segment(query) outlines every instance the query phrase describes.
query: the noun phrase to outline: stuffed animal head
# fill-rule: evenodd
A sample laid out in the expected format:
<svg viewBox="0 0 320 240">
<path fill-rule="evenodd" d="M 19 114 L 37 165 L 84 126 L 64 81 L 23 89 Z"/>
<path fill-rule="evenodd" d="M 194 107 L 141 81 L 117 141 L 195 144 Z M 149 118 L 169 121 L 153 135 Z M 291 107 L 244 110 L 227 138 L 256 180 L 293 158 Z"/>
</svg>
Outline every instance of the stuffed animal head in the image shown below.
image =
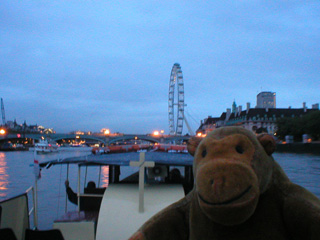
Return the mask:
<svg viewBox="0 0 320 240">
<path fill-rule="evenodd" d="M 251 132 L 241 127 L 226 127 L 224 128 L 219 128 L 211 132 L 202 140 L 194 138 L 189 140 L 188 147 L 189 153 L 194 156 L 194 162 L 195 192 L 198 203 L 202 212 L 213 221 L 220 224 L 230 226 L 245 222 L 254 212 L 258 203 L 260 194 L 266 191 L 271 180 L 273 165 L 273 159 L 271 155 L 275 149 L 275 142 L 272 136 L 266 134 L 262 135 L 256 136 Z"/>
</svg>

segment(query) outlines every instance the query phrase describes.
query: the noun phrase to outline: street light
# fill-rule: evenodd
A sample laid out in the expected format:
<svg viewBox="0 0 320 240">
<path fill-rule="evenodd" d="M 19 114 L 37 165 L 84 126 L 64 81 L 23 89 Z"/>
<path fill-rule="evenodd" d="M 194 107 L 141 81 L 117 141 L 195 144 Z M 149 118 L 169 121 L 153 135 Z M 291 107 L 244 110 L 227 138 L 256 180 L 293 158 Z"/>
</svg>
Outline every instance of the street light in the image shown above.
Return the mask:
<svg viewBox="0 0 320 240">
<path fill-rule="evenodd" d="M 5 135 L 6 134 L 6 130 L 2 128 L 0 130 L 0 135 Z"/>
<path fill-rule="evenodd" d="M 198 132 L 197 135 L 197 137 L 202 137 L 202 138 L 206 137 L 207 134 L 204 134 L 200 132 Z"/>
</svg>

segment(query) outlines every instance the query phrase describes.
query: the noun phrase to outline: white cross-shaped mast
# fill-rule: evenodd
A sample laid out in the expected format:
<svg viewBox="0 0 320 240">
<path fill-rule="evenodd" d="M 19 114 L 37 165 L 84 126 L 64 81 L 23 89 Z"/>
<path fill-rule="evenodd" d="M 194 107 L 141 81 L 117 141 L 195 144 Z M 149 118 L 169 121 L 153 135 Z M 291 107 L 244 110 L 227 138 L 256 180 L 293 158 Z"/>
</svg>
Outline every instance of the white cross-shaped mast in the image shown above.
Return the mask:
<svg viewBox="0 0 320 240">
<path fill-rule="evenodd" d="M 155 162 L 149 161 L 145 161 L 145 152 L 140 152 L 140 156 L 139 161 L 130 161 L 130 166 L 138 167 L 140 168 L 139 171 L 139 212 L 144 212 L 144 184 L 145 168 L 148 167 L 153 167 L 155 166 Z"/>
</svg>

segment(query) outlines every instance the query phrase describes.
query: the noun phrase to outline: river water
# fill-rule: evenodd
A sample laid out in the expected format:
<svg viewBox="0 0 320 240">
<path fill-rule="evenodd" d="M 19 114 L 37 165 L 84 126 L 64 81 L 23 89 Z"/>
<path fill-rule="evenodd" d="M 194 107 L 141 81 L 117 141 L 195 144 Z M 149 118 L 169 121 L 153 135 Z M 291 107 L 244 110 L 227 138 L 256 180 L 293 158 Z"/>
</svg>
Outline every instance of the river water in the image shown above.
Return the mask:
<svg viewBox="0 0 320 240">
<path fill-rule="evenodd" d="M 65 165 L 58 165 L 47 169 L 43 169 L 41 173 L 41 178 L 38 182 L 38 207 L 39 229 L 51 229 L 53 220 L 57 218 L 63 214 L 67 203 L 68 210 L 76 210 L 76 206 L 66 200 L 65 188 L 64 183 L 67 173 L 67 169 Z M 34 157 L 33 152 L 24 151 L 20 152 L 0 152 L 0 200 L 15 196 L 22 193 L 36 182 L 33 172 L 33 163 Z M 291 180 L 312 192 L 320 198 L 320 155 L 281 153 L 272 154 L 275 159 L 283 168 Z M 107 186 L 108 182 L 108 167 L 102 167 L 99 180 L 99 168 L 88 168 L 87 173 L 87 181 L 93 180 L 101 186 Z M 90 154 L 90 150 L 86 151 L 82 149 L 71 151 L 65 151 L 58 154 L 38 155 L 40 162 L 53 159 L 86 155 Z M 70 185 L 76 192 L 77 180 L 77 167 L 70 165 L 69 176 Z M 86 170 L 82 169 L 81 175 L 84 176 Z M 83 189 L 84 179 L 81 182 L 81 189 Z"/>
</svg>

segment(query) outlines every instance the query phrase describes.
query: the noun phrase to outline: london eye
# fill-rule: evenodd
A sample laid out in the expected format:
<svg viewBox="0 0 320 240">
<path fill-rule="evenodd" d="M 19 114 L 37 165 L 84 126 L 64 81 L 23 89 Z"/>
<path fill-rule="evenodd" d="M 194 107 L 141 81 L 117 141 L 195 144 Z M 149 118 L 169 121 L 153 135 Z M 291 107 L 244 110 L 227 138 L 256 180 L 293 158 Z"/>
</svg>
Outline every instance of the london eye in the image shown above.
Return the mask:
<svg viewBox="0 0 320 240">
<path fill-rule="evenodd" d="M 169 88 L 168 110 L 169 116 L 169 134 L 172 135 L 178 135 L 178 136 L 182 135 L 183 126 L 184 118 L 184 105 L 185 107 L 184 98 L 184 88 L 183 77 L 181 68 L 180 64 L 176 63 L 175 63 L 172 68 L 170 77 Z"/>
</svg>

